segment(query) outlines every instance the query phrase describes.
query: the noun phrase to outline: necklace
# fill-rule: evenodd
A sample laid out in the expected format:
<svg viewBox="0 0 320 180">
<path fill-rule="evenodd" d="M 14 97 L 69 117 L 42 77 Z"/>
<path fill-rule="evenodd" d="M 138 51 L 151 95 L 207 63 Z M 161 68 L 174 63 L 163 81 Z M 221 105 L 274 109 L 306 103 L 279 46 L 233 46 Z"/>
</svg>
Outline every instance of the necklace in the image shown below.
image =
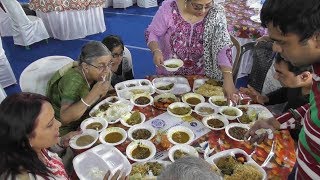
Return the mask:
<svg viewBox="0 0 320 180">
<path fill-rule="evenodd" d="M 90 90 L 90 85 L 83 70 L 83 68 L 81 68 L 82 73 L 84 77 L 88 87 Z"/>
</svg>

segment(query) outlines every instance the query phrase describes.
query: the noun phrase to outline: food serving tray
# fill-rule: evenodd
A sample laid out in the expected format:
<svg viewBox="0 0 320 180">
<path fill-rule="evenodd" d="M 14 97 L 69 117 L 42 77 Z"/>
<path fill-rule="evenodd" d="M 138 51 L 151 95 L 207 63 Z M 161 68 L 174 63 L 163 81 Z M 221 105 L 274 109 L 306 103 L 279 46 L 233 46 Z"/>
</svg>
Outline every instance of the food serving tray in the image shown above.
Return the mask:
<svg viewBox="0 0 320 180">
<path fill-rule="evenodd" d="M 216 163 L 217 163 L 219 159 L 230 155 L 230 156 L 237 157 L 237 155 L 240 155 L 240 157 L 244 157 L 245 159 L 245 160 L 244 164 L 248 164 L 253 166 L 261 173 L 263 177 L 262 179 L 265 180 L 267 179 L 267 176 L 265 170 L 258 165 L 244 150 L 238 148 L 234 148 L 234 149 L 225 150 L 221 152 L 215 154 L 207 158 L 206 161 L 210 164 L 215 166 L 216 168 Z M 222 176 L 221 177 L 222 179 Z"/>
<path fill-rule="evenodd" d="M 136 79 L 132 80 L 129 80 L 118 83 L 115 85 L 115 89 L 118 96 L 118 97 L 126 99 L 130 99 L 134 94 L 145 93 L 153 94 L 155 91 L 152 84 L 149 80 L 145 79 Z"/>
<path fill-rule="evenodd" d="M 101 144 L 97 146 L 76 156 L 73 160 L 73 165 L 76 173 L 80 180 L 100 180 L 104 177 L 108 170 L 110 170 L 112 175 L 118 170 L 121 170 L 121 173 L 125 173 L 127 176 L 130 174 L 132 167 L 127 159 L 119 150 L 114 147 L 110 145 Z"/>
<path fill-rule="evenodd" d="M 195 91 L 202 85 L 205 84 L 206 81 L 210 79 L 206 78 L 200 78 L 202 79 L 198 79 L 194 80 L 193 87 L 192 91 L 199 94 L 198 92 Z M 213 95 L 215 96 L 222 96 L 224 95 L 222 90 L 222 86 L 223 83 L 219 81 L 217 81 L 217 82 L 222 85 L 219 85 L 211 86 L 211 87 L 216 89 L 214 90 L 218 92 Z M 204 94 L 203 94 L 199 93 L 202 95 L 205 97 L 212 97 Z M 217 90 L 217 86 L 219 89 L 221 90 Z"/>
<path fill-rule="evenodd" d="M 273 117 L 273 115 L 265 106 L 258 104 L 253 104 L 249 105 L 238 105 L 237 107 L 241 109 L 242 107 L 247 108 L 248 108 L 248 111 L 254 111 L 257 115 L 257 119 L 255 120 L 262 119 L 267 119 Z"/>
<path fill-rule="evenodd" d="M 152 83 L 155 88 L 155 84 L 159 82 L 169 82 L 175 84 L 170 92 L 171 93 L 177 95 L 185 94 L 186 93 L 191 91 L 191 88 L 188 81 L 185 77 L 179 76 L 176 76 L 172 77 L 162 77 L 153 79 L 152 82 Z"/>
</svg>

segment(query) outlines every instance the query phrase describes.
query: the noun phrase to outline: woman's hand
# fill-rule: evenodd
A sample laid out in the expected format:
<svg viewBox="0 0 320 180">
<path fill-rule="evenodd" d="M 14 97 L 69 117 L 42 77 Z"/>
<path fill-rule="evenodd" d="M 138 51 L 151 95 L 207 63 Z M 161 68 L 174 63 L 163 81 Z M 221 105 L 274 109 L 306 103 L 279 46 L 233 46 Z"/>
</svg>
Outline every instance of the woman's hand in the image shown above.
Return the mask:
<svg viewBox="0 0 320 180">
<path fill-rule="evenodd" d="M 252 87 L 249 85 L 248 84 L 248 88 L 240 88 L 240 92 L 249 96 L 253 101 L 258 103 L 261 104 L 267 103 L 269 100 L 267 96 L 264 96 L 262 95 Z"/>
<path fill-rule="evenodd" d="M 223 89 L 224 93 L 227 98 L 228 99 L 233 101 L 234 102 L 238 102 L 237 89 L 236 89 L 234 84 L 232 83 L 234 82 L 230 82 L 224 81 L 223 85 Z"/>
<path fill-rule="evenodd" d="M 81 131 L 72 131 L 65 135 L 60 138 L 60 142 L 58 144 L 59 146 L 64 147 L 64 148 L 69 146 L 69 142 L 71 138 L 79 134 L 81 134 Z"/>
<path fill-rule="evenodd" d="M 105 81 L 98 81 L 92 88 L 90 92 L 93 93 L 94 96 L 97 97 L 98 97 L 98 99 L 105 96 L 110 88 L 111 88 L 111 86 L 110 82 L 106 79 Z"/>
<path fill-rule="evenodd" d="M 104 177 L 104 179 L 102 180 L 117 180 L 119 177 L 119 180 L 128 180 L 129 178 L 125 176 L 125 174 L 120 175 L 120 170 L 117 171 L 114 175 L 115 176 L 111 176 L 110 177 L 111 173 L 109 169 L 108 171 Z"/>
<path fill-rule="evenodd" d="M 157 50 L 152 53 L 154 53 L 153 56 L 154 64 L 159 67 L 163 65 L 163 62 L 164 60 L 162 52 L 159 50 Z"/>
</svg>

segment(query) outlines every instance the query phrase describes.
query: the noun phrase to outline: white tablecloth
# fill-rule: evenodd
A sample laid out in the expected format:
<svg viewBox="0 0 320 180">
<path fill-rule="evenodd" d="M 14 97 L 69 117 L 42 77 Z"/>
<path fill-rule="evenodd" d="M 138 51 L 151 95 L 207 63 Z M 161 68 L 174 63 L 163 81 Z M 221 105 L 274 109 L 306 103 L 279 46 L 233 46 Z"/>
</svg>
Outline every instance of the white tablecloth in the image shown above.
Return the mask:
<svg viewBox="0 0 320 180">
<path fill-rule="evenodd" d="M 39 11 L 36 12 L 38 17 L 42 19 L 47 30 L 50 36 L 56 39 L 65 40 L 69 40 L 83 38 L 89 35 L 95 34 L 97 33 L 104 32 L 106 29 L 104 18 L 103 9 L 102 7 L 97 7 L 93 8 L 89 8 L 88 10 L 70 10 L 58 12 L 59 11 L 54 11 L 46 13 Z"/>
<path fill-rule="evenodd" d="M 0 38 L 0 83 L 4 88 L 8 86 L 16 83 L 16 79 L 11 67 L 5 54 L 5 52 L 2 46 L 1 36 Z"/>
</svg>

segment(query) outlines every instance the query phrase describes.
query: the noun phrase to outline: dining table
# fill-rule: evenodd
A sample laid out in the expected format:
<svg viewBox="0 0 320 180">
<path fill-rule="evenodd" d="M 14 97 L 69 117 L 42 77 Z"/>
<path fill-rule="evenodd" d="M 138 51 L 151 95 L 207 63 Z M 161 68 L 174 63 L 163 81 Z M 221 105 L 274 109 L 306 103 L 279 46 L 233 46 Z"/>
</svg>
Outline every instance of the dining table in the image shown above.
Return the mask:
<svg viewBox="0 0 320 180">
<path fill-rule="evenodd" d="M 85 0 L 87 1 L 79 0 L 45 0 L 30 0 L 29 6 L 31 10 L 36 11 L 37 16 L 41 18 L 50 36 L 56 39 L 65 40 L 69 40 L 83 38 L 89 35 L 104 32 L 106 28 L 104 19 L 103 8 L 105 5 L 105 0 Z"/>
<path fill-rule="evenodd" d="M 230 138 L 226 133 L 224 129 L 220 130 L 210 130 L 202 124 L 202 119 L 203 117 L 193 112 L 190 116 L 178 119 L 176 124 L 173 123 L 175 117 L 172 116 L 168 118 L 169 115 L 166 110 L 159 109 L 152 105 L 149 105 L 145 107 L 134 106 L 133 110 L 141 112 L 146 116 L 146 120 L 144 123 L 149 124 L 158 129 L 156 136 L 151 141 L 156 145 L 157 152 L 153 160 L 162 160 L 169 161 L 168 156 L 168 150 L 173 146 L 168 139 L 166 134 L 167 130 L 161 129 L 166 124 L 172 124 L 171 127 L 178 125 L 186 126 L 193 130 L 197 138 L 190 145 L 194 147 L 199 147 L 200 144 L 206 142 L 213 151 L 212 154 L 222 152 L 229 149 L 238 148 L 244 150 L 258 165 L 262 165 L 271 153 L 274 153 L 270 160 L 263 167 L 267 175 L 267 179 L 286 179 L 291 172 L 296 162 L 295 145 L 294 140 L 292 139 L 288 130 L 283 130 L 274 132 L 274 137 L 260 144 L 250 144 L 244 141 L 236 141 Z M 189 76 L 184 76 L 188 81 L 192 91 L 194 80 L 206 78 L 206 77 L 198 75 L 191 75 Z M 125 155 L 127 146 L 131 141 L 127 138 L 121 145 L 114 146 Z M 108 128 L 111 127 L 120 127 L 126 130 L 130 129 L 119 122 L 114 124 L 109 124 Z M 155 78 L 159 78 L 161 76 L 153 75 L 145 78 L 151 81 Z M 246 99 L 245 103 L 251 102 L 250 99 Z M 233 123 L 238 121 L 234 120 L 228 123 Z M 201 159 L 205 157 L 200 154 Z M 133 163 L 135 162 L 131 161 L 129 162 Z"/>
<path fill-rule="evenodd" d="M 256 40 L 258 38 L 267 35 L 267 29 L 261 26 L 261 24 L 258 17 L 258 20 L 251 18 L 260 14 L 259 8 L 254 8 L 250 7 L 250 0 L 226 0 L 223 2 L 221 2 L 225 9 L 226 16 L 228 29 L 229 33 L 235 37 L 239 42 L 241 46 L 245 44 Z M 239 69 L 238 78 L 240 78 L 249 74 L 250 74 L 252 65 L 252 54 L 249 50 L 248 53 L 245 53 L 242 58 L 242 62 Z M 232 52 L 234 53 L 236 52 L 235 47 Z"/>
</svg>

